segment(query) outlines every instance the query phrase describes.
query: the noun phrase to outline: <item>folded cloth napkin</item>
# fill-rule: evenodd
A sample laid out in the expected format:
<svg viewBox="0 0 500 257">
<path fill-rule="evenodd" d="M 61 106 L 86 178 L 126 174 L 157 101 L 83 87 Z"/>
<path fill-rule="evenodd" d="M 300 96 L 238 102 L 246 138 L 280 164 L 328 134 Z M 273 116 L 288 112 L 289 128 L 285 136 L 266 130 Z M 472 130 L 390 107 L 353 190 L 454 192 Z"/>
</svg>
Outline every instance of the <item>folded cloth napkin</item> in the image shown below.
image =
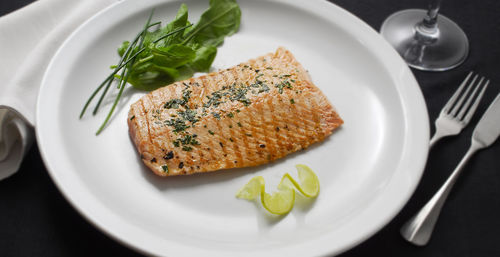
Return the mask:
<svg viewBox="0 0 500 257">
<path fill-rule="evenodd" d="M 73 31 L 87 19 L 99 11 L 119 0 L 39 0 L 19 10 L 4 16 L 0 17 L 0 82 L 0 133 L 0 180 L 8 177 L 17 171 L 25 154 L 29 149 L 34 137 L 33 127 L 35 126 L 35 109 L 38 92 L 44 72 L 56 50 L 69 35 Z"/>
</svg>

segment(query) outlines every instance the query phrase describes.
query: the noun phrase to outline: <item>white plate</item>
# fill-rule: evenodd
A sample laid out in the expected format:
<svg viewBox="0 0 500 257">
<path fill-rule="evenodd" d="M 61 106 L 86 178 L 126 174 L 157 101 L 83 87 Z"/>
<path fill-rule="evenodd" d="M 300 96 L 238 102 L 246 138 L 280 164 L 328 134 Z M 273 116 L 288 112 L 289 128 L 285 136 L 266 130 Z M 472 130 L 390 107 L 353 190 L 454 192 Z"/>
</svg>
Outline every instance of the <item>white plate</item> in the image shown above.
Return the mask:
<svg viewBox="0 0 500 257">
<path fill-rule="evenodd" d="M 99 115 L 78 120 L 78 115 L 88 96 L 109 72 L 109 66 L 117 61 L 116 47 L 125 39 L 131 39 L 143 25 L 152 8 L 156 7 L 154 20 L 170 21 L 182 1 L 148 0 L 144 1 L 122 1 L 103 11 L 81 26 L 61 47 L 52 61 L 43 80 L 37 108 L 37 134 L 40 150 L 52 178 L 65 196 L 83 216 L 107 234 L 128 246 L 147 254 L 178 256 L 231 256 L 237 255 L 260 256 L 303 256 L 341 253 L 366 239 L 391 220 L 407 201 L 418 183 L 426 161 L 429 133 L 427 111 L 419 88 L 410 71 L 397 54 L 378 34 L 361 21 L 342 9 L 325 1 L 241 0 L 242 18 L 240 31 L 227 39 L 220 49 L 213 66 L 222 69 L 274 50 L 280 45 L 288 48 L 309 71 L 315 83 L 337 108 L 345 124 L 324 142 L 271 164 L 248 169 L 237 169 L 184 177 L 158 178 L 143 166 L 128 135 L 126 120 L 129 105 L 141 96 L 142 92 L 128 90 L 108 128 L 99 136 L 93 135 L 109 109 L 111 97 Z M 322 192 L 313 203 L 302 202 L 288 215 L 282 218 L 272 218 L 256 205 L 234 198 L 235 192 L 253 176 L 261 175 L 270 183 L 276 183 L 285 172 L 294 171 L 294 164 L 306 163 L 319 175 Z M 208 5 L 208 1 L 182 0 L 188 5 L 191 20 L 195 21 Z"/>
</svg>

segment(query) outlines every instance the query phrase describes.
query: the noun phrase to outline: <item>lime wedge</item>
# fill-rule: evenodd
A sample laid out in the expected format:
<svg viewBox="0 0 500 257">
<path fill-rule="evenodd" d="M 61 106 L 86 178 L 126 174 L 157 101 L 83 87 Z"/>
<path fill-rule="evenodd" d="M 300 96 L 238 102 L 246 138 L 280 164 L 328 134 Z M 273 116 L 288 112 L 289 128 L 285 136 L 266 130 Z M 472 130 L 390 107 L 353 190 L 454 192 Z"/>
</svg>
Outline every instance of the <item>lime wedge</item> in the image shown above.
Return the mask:
<svg viewBox="0 0 500 257">
<path fill-rule="evenodd" d="M 300 184 L 287 173 L 283 176 L 277 191 L 270 194 L 265 192 L 265 182 L 263 177 L 257 176 L 253 178 L 236 193 L 236 197 L 248 200 L 254 200 L 260 195 L 262 206 L 268 211 L 274 214 L 281 215 L 285 214 L 291 211 L 294 205 L 295 199 L 295 189 L 308 198 L 315 197 L 319 194 L 319 180 L 315 173 L 306 165 L 300 164 L 296 166 L 298 173 Z"/>
<path fill-rule="evenodd" d="M 257 197 L 263 192 L 265 191 L 265 183 L 264 178 L 260 176 L 257 176 L 253 178 L 244 186 L 236 193 L 236 197 L 248 200 L 253 200 Z"/>
<path fill-rule="evenodd" d="M 263 190 L 261 197 L 261 201 L 265 209 L 274 214 L 281 215 L 285 214 L 291 211 L 294 205 L 295 199 L 295 191 L 291 188 L 285 187 L 271 194 L 265 193 Z"/>
<path fill-rule="evenodd" d="M 319 193 L 320 187 L 319 180 L 315 173 L 307 166 L 302 164 L 299 164 L 295 166 L 298 172 L 298 173 L 300 184 L 301 185 L 297 187 L 300 192 L 304 195 L 308 197 L 316 197 Z"/>
</svg>

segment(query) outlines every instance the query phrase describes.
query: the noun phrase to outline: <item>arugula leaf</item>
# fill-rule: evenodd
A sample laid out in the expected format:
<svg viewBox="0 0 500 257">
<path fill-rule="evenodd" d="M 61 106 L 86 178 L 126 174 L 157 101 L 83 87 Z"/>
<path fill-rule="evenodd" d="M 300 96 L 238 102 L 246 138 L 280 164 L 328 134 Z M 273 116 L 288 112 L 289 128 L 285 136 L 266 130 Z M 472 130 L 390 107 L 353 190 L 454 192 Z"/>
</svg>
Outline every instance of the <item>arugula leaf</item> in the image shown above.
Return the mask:
<svg viewBox="0 0 500 257">
<path fill-rule="evenodd" d="M 164 29 L 163 33 L 168 33 L 173 31 L 176 29 L 186 26 L 186 25 L 190 24 L 188 20 L 188 9 L 186 5 L 182 3 L 177 13 L 176 18 L 167 25 Z M 183 35 L 184 34 L 180 33 L 167 38 L 164 40 L 157 43 L 157 45 L 162 45 L 162 44 L 166 45 L 175 44 L 181 43 L 183 39 Z"/>
<path fill-rule="evenodd" d="M 128 41 L 124 41 L 120 47 L 118 49 L 118 53 L 121 58 L 124 55 L 130 44 L 130 42 Z"/>
<path fill-rule="evenodd" d="M 241 11 L 235 0 L 210 0 L 210 6 L 202 15 L 197 24 L 188 31 L 184 43 L 192 42 L 204 45 L 219 46 L 223 41 L 225 36 L 231 35 L 237 32 L 239 28 L 241 15 Z"/>
<path fill-rule="evenodd" d="M 164 27 L 157 30 L 153 32 L 149 32 L 149 34 L 146 38 L 145 41 L 147 45 L 159 39 L 160 37 L 187 25 L 190 24 L 188 20 L 188 9 L 185 4 L 181 4 L 181 5 L 174 20 L 173 20 Z M 179 44 L 183 39 L 183 33 L 177 33 L 166 38 L 158 41 L 152 46 L 161 47 L 166 47 L 172 44 Z"/>
<path fill-rule="evenodd" d="M 150 91 L 165 85 L 165 83 L 172 83 L 179 76 L 179 72 L 174 68 L 165 67 L 156 65 L 152 63 L 148 62 L 141 65 L 131 70 L 128 80 L 128 83 L 132 84 L 136 88 L 142 90 Z"/>
<path fill-rule="evenodd" d="M 152 62 L 160 66 L 175 68 L 179 67 L 190 62 L 194 60 L 197 54 L 193 49 L 187 46 L 176 44 L 174 45 L 172 45 L 165 47 L 161 47 L 157 46 L 151 50 L 154 57 L 153 56 Z"/>
<path fill-rule="evenodd" d="M 239 7 L 235 0 L 210 0 L 209 7 L 201 16 L 197 24 L 181 33 L 174 34 L 162 39 L 166 35 L 189 24 L 188 17 L 188 9 L 185 3 L 181 5 L 174 20 L 163 27 L 152 31 L 147 31 L 144 40 L 145 49 L 138 55 L 139 64 L 132 66 L 133 71 L 127 82 L 131 84 L 137 89 L 152 90 L 178 80 L 189 78 L 196 72 L 208 72 L 217 54 L 217 46 L 223 43 L 225 36 L 233 34 L 239 29 L 241 14 Z M 118 50 L 121 56 L 130 43 L 125 40 Z M 141 49 L 135 48 L 132 53 L 136 53 Z M 148 62 L 152 63 L 149 65 L 141 65 Z"/>
<path fill-rule="evenodd" d="M 190 64 L 191 67 L 196 71 L 204 72 L 208 72 L 211 66 L 211 65 L 215 58 L 217 53 L 217 48 L 214 46 L 202 46 L 196 50 L 196 55 L 192 62 Z"/>
</svg>

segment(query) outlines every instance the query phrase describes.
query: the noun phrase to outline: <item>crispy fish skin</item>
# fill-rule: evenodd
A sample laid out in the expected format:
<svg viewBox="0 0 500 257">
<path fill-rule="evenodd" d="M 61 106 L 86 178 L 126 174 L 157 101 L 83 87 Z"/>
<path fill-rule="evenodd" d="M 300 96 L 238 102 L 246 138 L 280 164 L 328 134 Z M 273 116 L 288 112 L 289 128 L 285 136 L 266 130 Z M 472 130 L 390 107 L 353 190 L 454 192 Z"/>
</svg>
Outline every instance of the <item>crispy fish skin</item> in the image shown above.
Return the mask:
<svg viewBox="0 0 500 257">
<path fill-rule="evenodd" d="M 344 122 L 324 95 L 311 81 L 307 72 L 289 51 L 281 47 L 277 51 L 224 70 L 174 83 L 151 92 L 132 104 L 128 116 L 129 133 L 145 165 L 159 176 L 187 175 L 232 168 L 255 166 L 267 163 L 307 147 L 316 142 L 322 141 Z"/>
</svg>

